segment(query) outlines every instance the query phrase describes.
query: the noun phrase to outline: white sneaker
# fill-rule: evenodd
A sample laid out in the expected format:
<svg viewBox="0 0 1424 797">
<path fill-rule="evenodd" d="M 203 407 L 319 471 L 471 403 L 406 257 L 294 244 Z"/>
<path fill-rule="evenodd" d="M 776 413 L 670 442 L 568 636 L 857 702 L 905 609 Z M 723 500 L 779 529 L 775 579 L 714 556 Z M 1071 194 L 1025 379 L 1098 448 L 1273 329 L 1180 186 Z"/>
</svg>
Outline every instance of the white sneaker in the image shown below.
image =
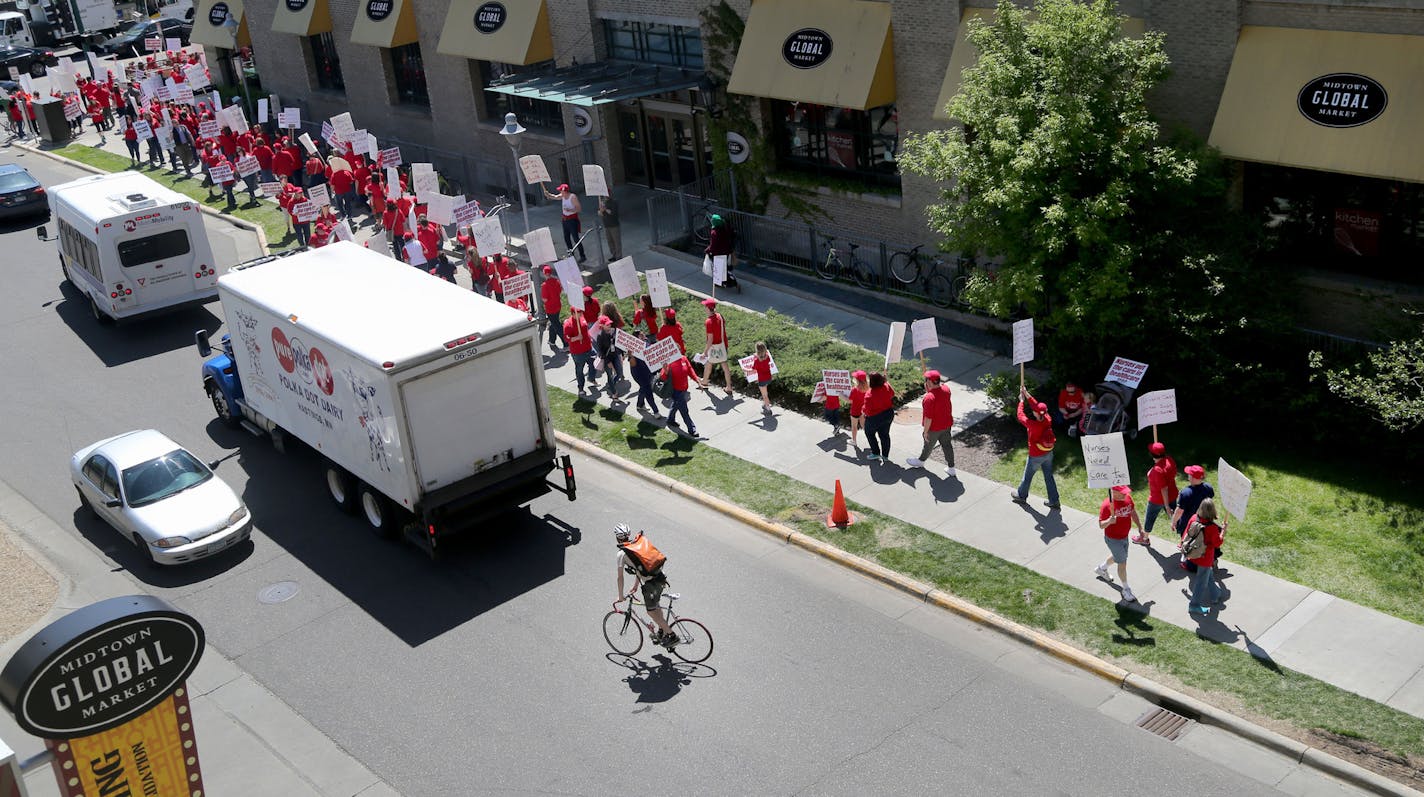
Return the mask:
<svg viewBox="0 0 1424 797">
<path fill-rule="evenodd" d="M 923 461 L 915 457 L 911 457 L 906 460 L 907 465 L 912 468 L 920 468 L 924 465 Z"/>
<path fill-rule="evenodd" d="M 1137 600 L 1135 595 L 1128 585 L 1123 585 L 1122 590 L 1122 599 L 1128 602 L 1136 602 Z"/>
<path fill-rule="evenodd" d="M 956 469 L 953 467 L 949 467 L 947 470 L 947 476 L 951 478 L 956 478 Z"/>
<path fill-rule="evenodd" d="M 1095 575 L 1100 579 L 1111 581 L 1107 569 L 1105 565 L 1099 565 L 1094 570 Z"/>
</svg>

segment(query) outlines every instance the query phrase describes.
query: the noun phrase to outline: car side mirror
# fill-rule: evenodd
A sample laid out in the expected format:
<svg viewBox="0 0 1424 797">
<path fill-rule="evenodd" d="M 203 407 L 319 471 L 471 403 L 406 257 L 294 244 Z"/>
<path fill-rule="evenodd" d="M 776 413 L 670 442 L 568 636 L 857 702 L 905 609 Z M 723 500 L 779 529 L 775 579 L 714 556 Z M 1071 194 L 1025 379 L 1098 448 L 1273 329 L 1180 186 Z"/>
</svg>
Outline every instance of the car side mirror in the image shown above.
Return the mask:
<svg viewBox="0 0 1424 797">
<path fill-rule="evenodd" d="M 200 356 L 205 358 L 210 356 L 213 350 L 210 342 L 209 333 L 205 330 L 200 329 L 196 331 L 194 336 L 196 345 L 199 352 Z"/>
<path fill-rule="evenodd" d="M 122 502 L 121 499 L 115 498 L 105 500 L 104 505 L 108 508 L 118 508 L 122 506 Z"/>
<path fill-rule="evenodd" d="M 220 459 L 216 459 L 208 462 L 207 465 L 210 470 L 216 470 L 220 464 L 222 460 Z"/>
</svg>

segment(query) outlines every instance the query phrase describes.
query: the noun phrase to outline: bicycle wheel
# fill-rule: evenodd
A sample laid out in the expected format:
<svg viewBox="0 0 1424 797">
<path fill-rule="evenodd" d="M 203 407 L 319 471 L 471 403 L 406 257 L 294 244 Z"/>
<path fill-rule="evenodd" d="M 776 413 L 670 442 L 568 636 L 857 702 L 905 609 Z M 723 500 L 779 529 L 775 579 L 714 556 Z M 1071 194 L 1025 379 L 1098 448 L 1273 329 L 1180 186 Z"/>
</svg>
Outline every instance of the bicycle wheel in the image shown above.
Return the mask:
<svg viewBox="0 0 1424 797">
<path fill-rule="evenodd" d="M 918 258 L 907 252 L 900 252 L 892 256 L 889 262 L 890 272 L 895 279 L 904 284 L 914 284 L 921 276 L 921 266 Z"/>
<path fill-rule="evenodd" d="M 711 634 L 703 624 L 695 620 L 683 618 L 670 624 L 679 641 L 672 651 L 674 655 L 685 662 L 697 664 L 704 661 L 711 656 L 714 644 Z"/>
<path fill-rule="evenodd" d="M 969 276 L 962 274 L 953 279 L 951 286 L 952 300 L 956 305 L 967 308 L 969 304 L 965 295 L 966 290 L 969 284 Z"/>
<path fill-rule="evenodd" d="M 710 242 L 710 218 L 708 214 L 699 212 L 692 217 L 691 226 L 693 238 L 696 244 L 704 248 Z"/>
<path fill-rule="evenodd" d="M 842 267 L 838 256 L 833 253 L 827 256 L 824 260 L 815 261 L 815 271 L 818 276 L 825 280 L 835 280 Z"/>
<path fill-rule="evenodd" d="M 936 272 L 930 275 L 926 280 L 925 291 L 927 298 L 935 305 L 941 307 L 948 307 L 954 302 L 955 296 L 952 283 L 944 274 Z"/>
<path fill-rule="evenodd" d="M 878 270 L 873 267 L 868 263 L 857 258 L 853 258 L 852 267 L 852 274 L 856 282 L 862 287 L 872 289 L 879 288 L 881 281 L 881 276 Z"/>
<path fill-rule="evenodd" d="M 641 624 L 637 619 L 620 610 L 612 610 L 605 615 L 603 622 L 603 631 L 606 641 L 615 652 L 628 656 L 634 655 L 641 649 L 643 642 L 643 632 Z"/>
</svg>

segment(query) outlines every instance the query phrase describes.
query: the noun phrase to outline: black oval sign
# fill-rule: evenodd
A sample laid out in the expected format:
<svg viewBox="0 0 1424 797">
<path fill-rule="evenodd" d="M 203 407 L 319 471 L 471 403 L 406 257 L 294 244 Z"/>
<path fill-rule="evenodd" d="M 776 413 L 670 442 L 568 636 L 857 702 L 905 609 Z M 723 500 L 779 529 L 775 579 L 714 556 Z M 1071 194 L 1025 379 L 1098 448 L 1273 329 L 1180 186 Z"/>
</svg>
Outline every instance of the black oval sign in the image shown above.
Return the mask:
<svg viewBox="0 0 1424 797">
<path fill-rule="evenodd" d="M 368 18 L 376 22 L 380 22 L 387 18 L 393 10 L 394 6 L 394 0 L 368 0 L 366 11 Z"/>
<path fill-rule="evenodd" d="M 1311 80 L 1298 93 L 1298 108 L 1307 119 L 1319 125 L 1336 128 L 1345 128 L 1363 125 L 1379 117 L 1387 105 L 1388 95 L 1381 83 L 1366 76 L 1350 73 L 1334 73 Z"/>
<path fill-rule="evenodd" d="M 157 598 L 142 595 L 109 599 L 70 613 L 43 629 L 18 650 L 0 674 L 0 702 L 11 708 L 20 727 L 42 738 L 65 739 L 84 737 L 116 727 L 140 716 L 175 692 L 195 669 L 206 642 L 201 624 Z"/>
<path fill-rule="evenodd" d="M 226 22 L 229 15 L 229 8 L 227 2 L 217 2 L 210 8 L 209 17 L 210 24 L 214 27 L 220 27 Z"/>
<path fill-rule="evenodd" d="M 289 11 L 294 12 L 299 12 L 303 10 L 307 7 L 309 0 L 285 0 L 285 4 Z"/>
<path fill-rule="evenodd" d="M 815 28 L 803 28 L 792 33 L 784 41 L 782 51 L 784 60 L 793 67 L 800 69 L 810 69 L 821 65 L 827 61 L 831 54 L 833 46 L 832 38 L 823 30 Z"/>
<path fill-rule="evenodd" d="M 480 33 L 491 34 L 497 31 L 505 24 L 507 17 L 507 11 L 504 5 L 498 2 L 487 2 L 478 7 L 474 16 L 474 26 Z"/>
</svg>

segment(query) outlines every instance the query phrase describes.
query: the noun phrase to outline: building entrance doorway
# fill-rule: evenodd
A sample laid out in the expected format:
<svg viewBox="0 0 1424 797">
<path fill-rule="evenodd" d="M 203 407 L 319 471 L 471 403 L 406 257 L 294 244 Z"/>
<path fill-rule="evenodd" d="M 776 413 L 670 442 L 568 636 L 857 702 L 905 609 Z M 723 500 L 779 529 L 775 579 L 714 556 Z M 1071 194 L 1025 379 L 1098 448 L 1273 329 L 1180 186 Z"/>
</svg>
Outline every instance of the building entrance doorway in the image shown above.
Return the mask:
<svg viewBox="0 0 1424 797">
<path fill-rule="evenodd" d="M 625 181 L 657 188 L 669 189 L 697 181 L 711 172 L 711 157 L 701 116 L 693 115 L 686 105 L 656 101 L 644 101 L 619 110 L 620 138 L 622 142 Z"/>
</svg>

